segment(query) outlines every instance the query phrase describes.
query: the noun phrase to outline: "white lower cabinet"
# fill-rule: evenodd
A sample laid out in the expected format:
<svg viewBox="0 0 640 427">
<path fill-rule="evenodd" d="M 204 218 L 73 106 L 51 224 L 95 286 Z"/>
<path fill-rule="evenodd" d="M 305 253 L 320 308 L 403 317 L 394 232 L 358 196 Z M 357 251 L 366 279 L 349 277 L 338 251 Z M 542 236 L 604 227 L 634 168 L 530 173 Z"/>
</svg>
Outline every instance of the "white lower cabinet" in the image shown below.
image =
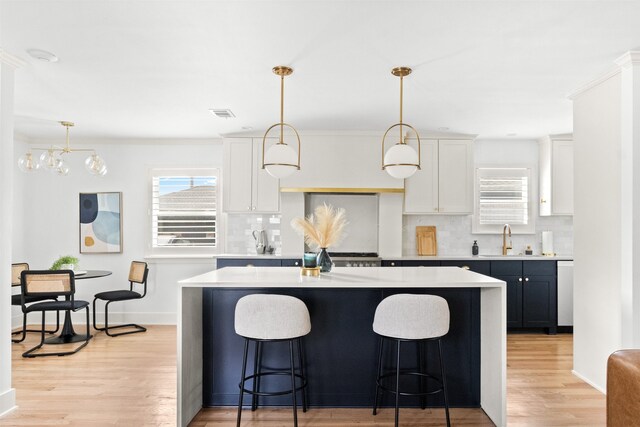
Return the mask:
<svg viewBox="0 0 640 427">
<path fill-rule="evenodd" d="M 421 141 L 421 170 L 417 171 L 413 176 L 405 180 L 405 193 L 404 214 L 469 214 L 473 212 L 473 140 L 444 140 L 426 139 Z"/>
<path fill-rule="evenodd" d="M 245 213 L 249 212 L 262 213 L 279 213 L 279 180 L 271 176 L 261 167 L 262 159 L 262 138 L 230 138 L 223 141 L 224 162 L 223 179 L 223 208 L 226 213 Z"/>
</svg>

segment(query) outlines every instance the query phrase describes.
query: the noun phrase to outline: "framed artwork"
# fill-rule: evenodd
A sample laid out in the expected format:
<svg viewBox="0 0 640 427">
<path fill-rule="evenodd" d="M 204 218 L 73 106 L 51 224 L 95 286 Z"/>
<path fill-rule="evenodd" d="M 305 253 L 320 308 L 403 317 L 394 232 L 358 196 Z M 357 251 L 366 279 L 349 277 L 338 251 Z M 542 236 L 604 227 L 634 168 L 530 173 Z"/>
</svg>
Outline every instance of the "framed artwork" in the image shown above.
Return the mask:
<svg viewBox="0 0 640 427">
<path fill-rule="evenodd" d="M 80 193 L 79 198 L 80 240 L 80 253 L 122 253 L 122 192 L 99 192 L 97 193 Z"/>
</svg>

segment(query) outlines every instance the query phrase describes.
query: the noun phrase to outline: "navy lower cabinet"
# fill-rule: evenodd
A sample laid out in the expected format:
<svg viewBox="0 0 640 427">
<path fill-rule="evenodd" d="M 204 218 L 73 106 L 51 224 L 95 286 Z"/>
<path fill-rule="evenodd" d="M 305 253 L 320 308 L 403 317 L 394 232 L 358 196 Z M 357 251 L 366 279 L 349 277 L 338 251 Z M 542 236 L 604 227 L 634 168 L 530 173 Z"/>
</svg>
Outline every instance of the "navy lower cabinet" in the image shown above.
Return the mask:
<svg viewBox="0 0 640 427">
<path fill-rule="evenodd" d="M 278 267 L 282 266 L 282 261 L 279 259 L 267 259 L 245 258 L 217 258 L 217 269 L 225 267 L 244 267 L 248 266 L 263 267 Z"/>
<path fill-rule="evenodd" d="M 555 334 L 557 330 L 557 274 L 555 261 L 491 261 L 491 276 L 506 282 L 507 286 L 507 328 L 546 328 L 550 334 Z"/>
</svg>

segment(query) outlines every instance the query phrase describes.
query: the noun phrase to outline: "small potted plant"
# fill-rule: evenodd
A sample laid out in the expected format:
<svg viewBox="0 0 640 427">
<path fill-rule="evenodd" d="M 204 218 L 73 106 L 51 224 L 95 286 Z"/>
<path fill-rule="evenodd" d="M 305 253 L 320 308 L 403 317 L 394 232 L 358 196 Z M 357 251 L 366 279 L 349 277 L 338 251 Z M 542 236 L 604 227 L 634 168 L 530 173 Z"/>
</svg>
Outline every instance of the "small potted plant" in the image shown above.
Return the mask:
<svg viewBox="0 0 640 427">
<path fill-rule="evenodd" d="M 68 255 L 64 256 L 61 256 L 54 262 L 50 268 L 50 270 L 73 270 L 77 267 L 78 263 L 78 258 Z"/>
</svg>

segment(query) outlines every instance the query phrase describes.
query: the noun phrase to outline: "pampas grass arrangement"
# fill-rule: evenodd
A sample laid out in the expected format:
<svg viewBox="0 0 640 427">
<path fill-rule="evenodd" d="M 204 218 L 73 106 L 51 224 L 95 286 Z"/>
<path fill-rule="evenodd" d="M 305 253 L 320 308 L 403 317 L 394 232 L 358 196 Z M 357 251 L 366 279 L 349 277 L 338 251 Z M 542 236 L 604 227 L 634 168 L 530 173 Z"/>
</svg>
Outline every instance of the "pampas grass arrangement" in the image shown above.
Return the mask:
<svg viewBox="0 0 640 427">
<path fill-rule="evenodd" d="M 327 248 L 338 243 L 343 236 L 344 229 L 347 223 L 344 209 L 335 207 L 325 204 L 316 207 L 314 213 L 305 218 L 296 218 L 292 220 L 291 225 L 296 231 L 304 236 L 305 243 L 312 248 Z"/>
</svg>

